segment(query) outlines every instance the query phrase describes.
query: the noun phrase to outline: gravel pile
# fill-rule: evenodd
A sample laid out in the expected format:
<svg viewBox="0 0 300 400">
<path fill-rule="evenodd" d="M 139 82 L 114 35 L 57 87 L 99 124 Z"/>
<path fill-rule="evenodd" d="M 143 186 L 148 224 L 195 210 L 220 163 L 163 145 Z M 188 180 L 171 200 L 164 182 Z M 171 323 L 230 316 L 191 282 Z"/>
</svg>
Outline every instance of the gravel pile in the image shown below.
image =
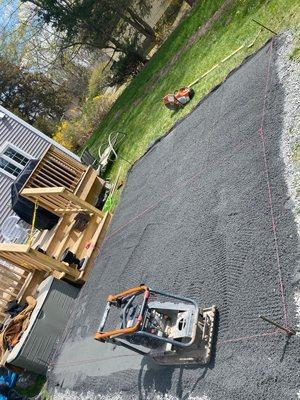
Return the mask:
<svg viewBox="0 0 300 400">
<path fill-rule="evenodd" d="M 296 398 L 299 385 L 298 362 L 300 340 L 296 336 L 289 338 L 258 318 L 262 314 L 282 323 L 286 317 L 290 326 L 295 326 L 297 320 L 295 301 L 298 236 L 289 184 L 291 178 L 282 156 L 290 147 L 284 133 L 294 122 L 292 115 L 295 109 L 287 100 L 289 76 L 283 76 L 287 36 L 276 39 L 272 47 L 270 42 L 229 76 L 225 82 L 210 93 L 189 116 L 175 126 L 171 132 L 152 146 L 131 170 L 120 203 L 97 261 L 89 280 L 82 290 L 63 341 L 49 370 L 49 380 L 56 399 L 138 399 L 267 400 Z M 202 306 L 217 305 L 219 317 L 215 354 L 210 364 L 204 367 L 169 368 L 157 366 L 147 358 L 94 341 L 92 337 L 98 325 L 107 295 L 141 283 L 141 281 L 161 290 L 192 297 Z M 277 231 L 272 226 L 272 212 Z M 261 135 L 262 119 L 264 136 Z M 270 208 L 270 190 L 272 201 Z"/>
</svg>

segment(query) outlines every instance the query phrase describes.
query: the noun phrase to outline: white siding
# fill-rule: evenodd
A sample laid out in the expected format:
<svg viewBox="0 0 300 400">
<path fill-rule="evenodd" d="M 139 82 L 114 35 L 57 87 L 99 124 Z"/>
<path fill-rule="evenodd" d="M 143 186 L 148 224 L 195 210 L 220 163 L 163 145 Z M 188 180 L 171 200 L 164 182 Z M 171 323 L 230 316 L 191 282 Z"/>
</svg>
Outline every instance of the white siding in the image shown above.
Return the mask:
<svg viewBox="0 0 300 400">
<path fill-rule="evenodd" d="M 44 152 L 50 144 L 54 144 L 62 150 L 77 159 L 79 157 L 58 145 L 39 131 L 24 122 L 2 107 L 0 105 L 0 112 L 4 113 L 5 117 L 0 120 L 0 149 L 7 141 L 29 154 L 33 158 L 39 158 Z M 10 187 L 13 181 L 13 180 L 0 171 L 0 241 L 4 241 L 1 235 L 1 226 L 3 222 L 8 216 L 14 214 L 10 209 Z"/>
</svg>

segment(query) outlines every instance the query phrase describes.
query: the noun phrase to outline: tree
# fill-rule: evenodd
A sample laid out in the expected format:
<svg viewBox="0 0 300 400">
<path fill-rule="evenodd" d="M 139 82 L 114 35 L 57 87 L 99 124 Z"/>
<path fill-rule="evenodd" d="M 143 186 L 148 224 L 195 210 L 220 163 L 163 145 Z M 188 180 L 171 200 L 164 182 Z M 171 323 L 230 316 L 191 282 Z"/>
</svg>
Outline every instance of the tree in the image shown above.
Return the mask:
<svg viewBox="0 0 300 400">
<path fill-rule="evenodd" d="M 6 21 L 0 20 L 0 52 L 2 59 L 14 66 L 22 65 L 23 70 L 32 71 L 39 73 L 48 79 L 50 83 L 54 82 L 56 88 L 63 88 L 64 96 L 67 93 L 71 101 L 67 108 L 67 112 L 71 109 L 79 109 L 81 103 L 85 101 L 85 96 L 91 72 L 95 64 L 101 60 L 107 60 L 110 58 L 101 51 L 97 50 L 92 52 L 80 45 L 77 45 L 60 51 L 65 41 L 64 34 L 56 31 L 37 17 L 37 8 L 30 3 L 22 3 L 20 7 L 16 4 L 6 12 L 7 17 Z M 50 118 L 45 119 L 41 115 L 33 123 L 43 131 L 56 131 L 55 120 L 50 122 Z M 0 0 L 0 11 L 1 9 L 1 3 L 9 5 L 11 0 Z M 10 21 L 18 11 L 18 21 Z M 51 125 L 54 125 L 52 130 Z"/>
<path fill-rule="evenodd" d="M 78 1 L 66 0 L 59 2 L 55 0 L 21 0 L 33 3 L 37 8 L 39 18 L 48 24 L 52 25 L 57 31 L 65 33 L 65 37 L 64 44 L 62 48 L 66 49 L 78 45 L 84 45 L 93 49 L 99 49 L 110 48 L 116 51 L 124 53 L 128 51 L 126 44 L 117 32 L 116 28 L 125 23 L 130 25 L 143 35 L 154 38 L 155 36 L 153 29 L 141 17 L 131 4 L 133 2 L 122 0 L 80 0 Z M 141 13 L 147 13 L 147 0 L 139 0 L 142 5 L 138 6 Z M 142 52 L 139 52 L 139 57 L 143 57 Z"/>
<path fill-rule="evenodd" d="M 142 15 L 148 14 L 150 10 L 150 7 L 148 3 L 144 1 L 140 1 L 140 3 L 135 3 L 134 6 L 130 5 L 130 2 L 125 0 L 114 1 L 106 0 L 105 3 L 106 7 L 111 9 L 118 15 L 127 23 L 133 27 L 138 32 L 142 34 L 147 37 L 155 39 L 155 32 L 153 28 L 143 19 L 135 9 L 139 10 Z"/>
<path fill-rule="evenodd" d="M 43 74 L 26 70 L 24 67 L 15 64 L 0 56 L 0 104 L 23 118 L 24 120 L 37 127 L 42 126 L 44 132 L 50 136 L 54 121 L 59 121 L 63 114 L 67 105 L 70 100 L 63 85 L 53 82 Z M 49 128 L 47 131 L 47 125 Z"/>
</svg>

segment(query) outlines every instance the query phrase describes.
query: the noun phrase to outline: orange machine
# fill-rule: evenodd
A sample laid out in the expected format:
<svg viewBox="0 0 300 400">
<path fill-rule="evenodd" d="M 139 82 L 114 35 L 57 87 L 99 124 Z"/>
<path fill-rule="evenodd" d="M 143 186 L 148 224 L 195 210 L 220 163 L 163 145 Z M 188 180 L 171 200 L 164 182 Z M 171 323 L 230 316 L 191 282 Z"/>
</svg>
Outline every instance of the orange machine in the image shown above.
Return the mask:
<svg viewBox="0 0 300 400">
<path fill-rule="evenodd" d="M 180 89 L 175 91 L 174 94 L 168 94 L 163 98 L 163 102 L 166 107 L 171 110 L 176 110 L 183 107 L 186 104 L 193 98 L 194 94 L 194 90 L 190 87 L 181 87 Z"/>
<path fill-rule="evenodd" d="M 106 342 L 129 349 L 143 356 L 151 357 L 156 362 L 163 365 L 198 364 L 205 364 L 209 362 L 211 355 L 216 312 L 216 306 L 200 309 L 195 301 L 184 297 L 152 289 L 144 284 L 114 295 L 108 295 L 106 306 L 98 329 L 94 337 L 97 341 Z M 115 318 L 109 318 L 110 311 L 114 312 Z M 105 330 L 106 325 L 110 325 L 109 329 Z"/>
</svg>

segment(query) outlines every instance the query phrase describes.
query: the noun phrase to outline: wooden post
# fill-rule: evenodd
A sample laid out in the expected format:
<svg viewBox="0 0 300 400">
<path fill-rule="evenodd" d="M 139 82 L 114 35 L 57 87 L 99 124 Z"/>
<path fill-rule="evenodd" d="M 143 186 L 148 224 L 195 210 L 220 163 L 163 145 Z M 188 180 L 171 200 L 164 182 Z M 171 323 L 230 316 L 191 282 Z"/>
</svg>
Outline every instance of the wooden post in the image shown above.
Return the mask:
<svg viewBox="0 0 300 400">
<path fill-rule="evenodd" d="M 259 319 L 260 318 L 269 323 L 275 326 L 284 331 L 288 334 L 291 335 L 295 335 L 296 333 L 297 332 L 293 329 L 287 326 L 283 326 L 283 325 L 276 322 L 265 316 L 261 315 L 259 315 Z"/>
</svg>

